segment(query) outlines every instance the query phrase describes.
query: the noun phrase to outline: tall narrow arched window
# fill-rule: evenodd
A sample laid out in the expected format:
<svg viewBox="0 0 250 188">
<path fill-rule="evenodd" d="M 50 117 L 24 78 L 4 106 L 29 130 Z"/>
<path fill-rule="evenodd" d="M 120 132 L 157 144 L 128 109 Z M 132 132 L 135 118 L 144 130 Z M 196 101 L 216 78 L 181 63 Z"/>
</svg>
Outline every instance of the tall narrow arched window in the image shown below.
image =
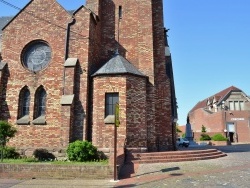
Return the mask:
<svg viewBox="0 0 250 188">
<path fill-rule="evenodd" d="M 43 116 L 45 115 L 46 105 L 46 91 L 43 89 L 42 88 L 38 95 L 38 116 Z"/>
<path fill-rule="evenodd" d="M 19 96 L 18 111 L 18 117 L 17 124 L 29 124 L 29 120 L 30 106 L 30 92 L 27 86 L 25 86 L 20 92 Z"/>
<path fill-rule="evenodd" d="M 23 116 L 28 115 L 29 115 L 29 111 L 30 101 L 30 93 L 28 89 L 26 90 L 25 91 L 23 95 L 23 99 L 22 110 L 22 114 Z"/>
<path fill-rule="evenodd" d="M 34 114 L 34 116 L 33 124 L 45 124 L 46 105 L 46 99 L 47 95 L 45 89 L 44 90 L 43 86 L 40 86 L 37 90 L 35 96 Z"/>
</svg>

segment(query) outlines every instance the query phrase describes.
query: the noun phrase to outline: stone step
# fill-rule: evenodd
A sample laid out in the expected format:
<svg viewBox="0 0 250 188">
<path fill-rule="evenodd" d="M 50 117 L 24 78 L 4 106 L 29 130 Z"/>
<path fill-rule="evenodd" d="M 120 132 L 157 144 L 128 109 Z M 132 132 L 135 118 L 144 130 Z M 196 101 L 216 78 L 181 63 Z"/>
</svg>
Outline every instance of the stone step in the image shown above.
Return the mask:
<svg viewBox="0 0 250 188">
<path fill-rule="evenodd" d="M 161 152 L 141 153 L 136 153 L 128 152 L 126 156 L 126 163 L 155 163 L 170 162 L 174 162 L 189 161 L 200 160 L 213 159 L 222 157 L 227 156 L 226 154 L 216 149 L 209 149 L 205 150 L 199 150 L 185 151 L 181 151 Z"/>
<path fill-rule="evenodd" d="M 136 159 L 141 158 L 139 159 L 146 158 L 175 158 L 190 157 L 194 157 L 202 155 L 212 155 L 220 153 L 222 153 L 221 151 L 215 150 L 208 150 L 210 151 L 192 152 L 185 152 L 183 155 L 183 152 L 178 152 L 174 153 L 172 152 L 167 152 L 147 153 L 136 153 L 128 154 L 127 157 L 129 159 Z"/>
<path fill-rule="evenodd" d="M 200 154 L 196 153 L 198 154 L 190 154 L 185 156 L 179 155 L 165 155 L 159 156 L 161 155 L 154 156 L 150 155 L 152 156 L 145 156 L 143 155 L 139 157 L 133 158 L 135 157 L 129 157 L 127 158 L 133 160 L 137 159 L 144 160 L 145 158 L 145 160 L 149 159 L 147 160 L 160 159 L 175 159 L 190 158 L 200 157 L 201 156 Z M 202 156 L 212 156 L 220 154 L 220 152 L 209 152 L 211 153 L 203 154 Z"/>
</svg>

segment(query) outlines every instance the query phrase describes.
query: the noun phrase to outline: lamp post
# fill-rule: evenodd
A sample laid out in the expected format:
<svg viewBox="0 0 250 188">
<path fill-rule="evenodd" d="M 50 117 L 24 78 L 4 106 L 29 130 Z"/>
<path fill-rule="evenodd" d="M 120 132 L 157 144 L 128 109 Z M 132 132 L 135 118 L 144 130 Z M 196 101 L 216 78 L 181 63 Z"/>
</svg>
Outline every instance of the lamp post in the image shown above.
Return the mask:
<svg viewBox="0 0 250 188">
<path fill-rule="evenodd" d="M 225 101 L 222 101 L 222 109 L 224 113 L 224 128 L 225 126 L 224 132 L 227 139 L 228 135 L 227 132 L 228 132 L 227 128 L 226 117 L 226 111 L 227 109 L 226 108 Z"/>
<path fill-rule="evenodd" d="M 117 181 L 118 180 L 117 175 L 117 127 L 119 127 L 120 123 L 119 116 L 119 112 L 120 110 L 119 105 L 117 102 L 115 105 L 115 116 L 114 131 L 114 181 Z"/>
</svg>

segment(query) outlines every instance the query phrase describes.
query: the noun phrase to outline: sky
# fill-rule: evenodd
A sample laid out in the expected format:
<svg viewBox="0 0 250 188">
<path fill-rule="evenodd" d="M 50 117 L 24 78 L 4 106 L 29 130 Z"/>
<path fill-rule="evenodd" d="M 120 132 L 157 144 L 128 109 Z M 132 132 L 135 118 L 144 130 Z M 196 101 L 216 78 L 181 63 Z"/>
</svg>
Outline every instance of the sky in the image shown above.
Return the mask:
<svg viewBox="0 0 250 188">
<path fill-rule="evenodd" d="M 168 40 L 172 58 L 175 89 L 178 106 L 178 119 L 177 123 L 180 125 L 185 125 L 188 112 L 199 102 L 231 86 L 234 86 L 240 89 L 248 95 L 250 95 L 250 17 L 250 0 L 164 0 L 164 23 L 166 28 L 170 29 L 168 33 Z M 85 0 L 58 0 L 59 3 L 68 10 L 76 9 L 85 3 Z M 17 14 L 18 10 L 3 3 L 3 0 L 0 0 L 0 16 L 7 16 Z M 30 0 L 4 0 L 22 9 Z"/>
</svg>

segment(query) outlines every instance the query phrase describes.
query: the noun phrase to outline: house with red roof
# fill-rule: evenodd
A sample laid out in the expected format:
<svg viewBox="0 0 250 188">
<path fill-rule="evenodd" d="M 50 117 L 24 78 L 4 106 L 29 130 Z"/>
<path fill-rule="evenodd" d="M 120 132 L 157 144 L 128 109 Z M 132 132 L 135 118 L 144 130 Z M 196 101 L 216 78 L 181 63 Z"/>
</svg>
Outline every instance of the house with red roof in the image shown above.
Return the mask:
<svg viewBox="0 0 250 188">
<path fill-rule="evenodd" d="M 202 126 L 203 124 L 206 128 L 207 133 L 211 136 L 220 133 L 228 138 L 232 142 L 250 142 L 250 98 L 240 89 L 234 86 L 231 86 L 203 100 L 198 102 L 190 111 L 188 115 L 192 126 L 192 130 L 194 134 L 194 139 L 199 140 L 201 132 Z"/>
</svg>

